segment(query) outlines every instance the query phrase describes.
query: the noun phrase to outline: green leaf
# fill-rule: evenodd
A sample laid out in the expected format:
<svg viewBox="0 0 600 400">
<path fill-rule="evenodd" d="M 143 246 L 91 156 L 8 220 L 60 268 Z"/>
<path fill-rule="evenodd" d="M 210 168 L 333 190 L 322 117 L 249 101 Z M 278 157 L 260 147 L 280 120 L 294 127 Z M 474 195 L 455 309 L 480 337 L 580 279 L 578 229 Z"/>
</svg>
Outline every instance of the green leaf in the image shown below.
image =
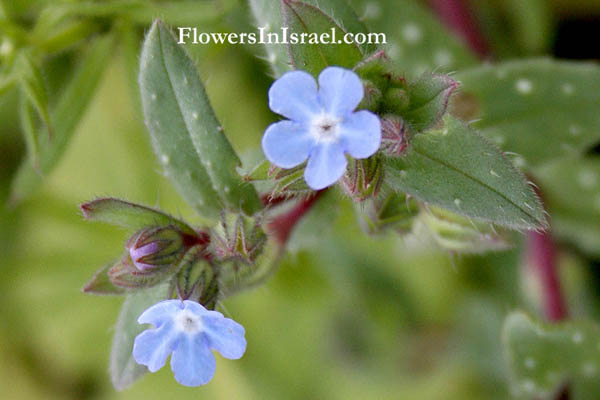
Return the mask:
<svg viewBox="0 0 600 400">
<path fill-rule="evenodd" d="M 288 44 L 292 64 L 297 69 L 304 70 L 316 76 L 327 66 L 335 65 L 352 69 L 372 49 L 354 44 L 341 43 L 343 36 L 347 33 L 369 33 L 349 5 L 342 0 L 311 1 L 307 0 L 282 0 L 282 6 L 283 26 L 289 28 L 289 34 L 308 35 L 307 43 Z M 326 44 L 316 40 L 311 44 L 310 37 L 319 37 L 324 34 L 329 34 L 329 40 L 335 40 L 338 44 Z M 337 37 L 332 37 L 332 29 Z"/>
<path fill-rule="evenodd" d="M 352 0 L 351 2 L 371 32 L 382 32 L 386 34 L 387 42 L 384 48 L 392 61 L 397 73 L 404 74 L 410 78 L 416 77 L 427 71 L 435 71 L 439 73 L 445 73 L 458 70 L 478 64 L 478 60 L 460 40 L 452 33 L 445 29 L 437 19 L 417 1 L 411 0 L 383 0 L 379 1 L 365 0 Z"/>
<path fill-rule="evenodd" d="M 553 233 L 587 253 L 594 256 L 600 256 L 600 157 L 595 156 L 576 160 L 570 159 L 561 160 L 536 169 L 534 175 L 536 182 L 540 187 L 552 219 Z"/>
<path fill-rule="evenodd" d="M 600 328 L 597 324 L 587 321 L 553 324 L 538 323 L 522 312 L 512 312 L 505 320 L 503 330 L 504 348 L 509 366 L 514 390 L 517 395 L 525 395 L 529 398 L 553 399 L 557 390 L 564 384 L 568 384 L 571 398 L 577 400 L 596 399 L 600 390 L 600 347 L 598 346 L 600 338 Z"/>
<path fill-rule="evenodd" d="M 109 263 L 101 268 L 96 272 L 92 278 L 82 289 L 83 292 L 86 293 L 98 295 L 120 295 L 125 293 L 125 289 L 116 286 L 109 280 L 108 270 L 113 267 L 114 263 Z"/>
<path fill-rule="evenodd" d="M 162 300 L 167 299 L 170 293 L 169 285 L 166 284 L 151 288 L 137 291 L 128 295 L 125 300 L 115 328 L 111 352 L 110 367 L 111 378 L 114 386 L 117 390 L 123 390 L 129 386 L 147 372 L 147 368 L 136 363 L 132 354 L 133 344 L 135 337 L 147 328 L 137 323 L 137 319 L 146 309 Z"/>
<path fill-rule="evenodd" d="M 273 6 L 273 0 L 249 0 L 251 10 L 256 22 L 256 28 L 265 28 L 265 34 L 268 34 L 269 32 L 280 33 L 283 23 L 281 9 L 279 5 Z M 289 57 L 286 45 L 282 43 L 272 43 L 266 42 L 264 46 L 266 53 L 266 61 L 270 64 L 274 77 L 277 78 L 287 71 L 291 70 L 291 65 L 288 60 Z"/>
<path fill-rule="evenodd" d="M 195 230 L 184 222 L 169 215 L 159 210 L 114 198 L 100 198 L 89 202 L 81 204 L 80 208 L 85 218 L 94 221 L 100 221 L 136 230 L 151 226 L 166 226 L 173 225 L 179 228 L 182 232 L 195 235 Z"/>
<path fill-rule="evenodd" d="M 42 176 L 50 173 L 64 152 L 77 126 L 88 106 L 105 69 L 113 53 L 113 47 L 114 39 L 110 34 L 91 42 L 83 58 L 72 77 L 64 89 L 50 116 L 54 134 L 50 142 L 47 134 L 40 134 L 39 170 L 33 169 L 31 161 L 25 160 L 13 180 L 11 198 L 12 202 L 17 202 L 32 194 L 38 187 L 42 180 Z"/>
<path fill-rule="evenodd" d="M 408 193 L 421 201 L 445 208 L 461 215 L 477 218 L 512 228 L 537 229 L 547 226 L 542 207 L 534 191 L 527 183 L 522 174 L 511 165 L 497 148 L 461 122 L 447 115 L 443 127 L 428 134 L 415 135 L 412 139 L 405 157 L 389 158 L 385 160 L 387 167 L 385 171 L 386 177 L 392 188 Z"/>
<path fill-rule="evenodd" d="M 533 166 L 562 157 L 579 155 L 600 141 L 600 119 L 597 114 L 600 106 L 600 67 L 590 63 L 559 62 L 546 59 L 507 62 L 493 66 L 484 66 L 460 72 L 455 77 L 461 84 L 461 93 L 453 98 L 451 111 L 464 119 L 480 119 L 472 126 L 501 146 L 503 150 L 517 153 L 516 164 Z"/>
<path fill-rule="evenodd" d="M 241 209 L 249 215 L 261 208 L 257 193 L 251 185 L 243 183 L 236 171 L 240 161 L 224 134 L 222 129 L 214 114 L 195 66 L 182 47 L 178 45 L 172 33 L 160 22 L 155 22 L 145 39 L 141 56 L 139 77 L 143 110 L 154 148 L 167 174 L 184 198 L 204 216 L 216 218 L 224 207 L 234 211 Z"/>
<path fill-rule="evenodd" d="M 49 112 L 48 95 L 44 80 L 40 71 L 27 52 L 21 51 L 18 55 L 15 61 L 15 69 L 23 92 L 28 98 L 30 102 L 35 108 L 51 136 L 52 131 Z"/>
</svg>

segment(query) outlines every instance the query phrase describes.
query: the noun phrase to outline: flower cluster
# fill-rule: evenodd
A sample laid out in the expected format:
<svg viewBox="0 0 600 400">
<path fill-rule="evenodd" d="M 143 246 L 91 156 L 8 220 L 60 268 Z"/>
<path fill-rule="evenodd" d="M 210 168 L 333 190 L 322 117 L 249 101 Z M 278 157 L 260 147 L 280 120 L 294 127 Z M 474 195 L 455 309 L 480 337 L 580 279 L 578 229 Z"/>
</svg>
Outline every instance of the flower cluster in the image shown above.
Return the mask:
<svg viewBox="0 0 600 400">
<path fill-rule="evenodd" d="M 347 164 L 346 153 L 357 159 L 370 157 L 378 150 L 381 140 L 381 126 L 379 118 L 369 110 L 354 111 L 364 97 L 364 90 L 360 79 L 354 72 L 338 67 L 328 67 L 321 72 L 318 79 L 319 87 L 311 75 L 305 72 L 296 70 L 287 73 L 274 82 L 269 91 L 269 107 L 275 112 L 288 118 L 270 125 L 265 132 L 262 141 L 262 148 L 268 160 L 280 168 L 293 168 L 308 160 L 304 174 L 307 183 L 313 190 L 319 190 L 331 185 L 340 179 L 345 172 Z"/>
</svg>

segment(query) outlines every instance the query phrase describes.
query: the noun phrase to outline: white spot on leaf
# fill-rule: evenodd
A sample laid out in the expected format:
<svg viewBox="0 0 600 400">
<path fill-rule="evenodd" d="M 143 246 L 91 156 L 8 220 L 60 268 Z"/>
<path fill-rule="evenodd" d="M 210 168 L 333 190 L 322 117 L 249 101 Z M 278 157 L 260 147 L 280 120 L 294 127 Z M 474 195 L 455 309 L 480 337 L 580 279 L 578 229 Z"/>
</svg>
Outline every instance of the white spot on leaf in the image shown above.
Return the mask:
<svg viewBox="0 0 600 400">
<path fill-rule="evenodd" d="M 533 83 L 528 79 L 523 78 L 518 80 L 517 81 L 515 85 L 515 86 L 518 92 L 524 95 L 532 93 L 533 89 Z"/>
</svg>

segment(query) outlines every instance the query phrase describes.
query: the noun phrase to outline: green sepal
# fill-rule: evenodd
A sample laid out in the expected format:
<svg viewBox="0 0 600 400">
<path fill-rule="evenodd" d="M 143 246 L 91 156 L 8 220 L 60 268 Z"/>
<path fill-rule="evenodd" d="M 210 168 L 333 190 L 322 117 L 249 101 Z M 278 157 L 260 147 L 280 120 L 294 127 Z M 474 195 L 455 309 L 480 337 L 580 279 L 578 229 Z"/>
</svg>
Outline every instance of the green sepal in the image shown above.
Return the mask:
<svg viewBox="0 0 600 400">
<path fill-rule="evenodd" d="M 385 193 L 380 193 L 377 197 L 367 199 L 360 203 L 354 203 L 355 209 L 360 218 L 361 225 L 366 232 L 372 234 L 379 233 L 385 231 L 392 230 L 400 234 L 409 233 L 412 229 L 414 221 L 419 212 L 419 207 L 415 199 L 405 195 L 406 194 L 386 190 Z"/>
<path fill-rule="evenodd" d="M 109 263 L 101 268 L 97 271 L 89 282 L 82 288 L 82 292 L 90 294 L 99 295 L 121 295 L 125 293 L 125 289 L 114 285 L 109 278 L 108 273 L 109 269 L 113 267 L 115 263 Z"/>
<path fill-rule="evenodd" d="M 222 209 L 241 210 L 248 214 L 252 214 L 261 208 L 257 193 L 251 185 L 243 183 L 236 171 L 241 162 L 224 134 L 221 126 L 217 120 L 207 97 L 195 65 L 170 31 L 162 22 L 156 20 L 146 37 L 141 55 L 139 80 L 143 109 L 147 127 L 151 136 L 154 149 L 168 176 L 185 199 L 204 216 L 216 218 Z"/>
<path fill-rule="evenodd" d="M 409 147 L 404 157 L 385 158 L 385 179 L 394 190 L 401 191 L 413 196 L 420 201 L 445 208 L 458 214 L 479 219 L 515 229 L 536 229 L 545 228 L 547 224 L 543 209 L 537 195 L 521 173 L 509 162 L 497 148 L 463 123 L 450 116 L 446 116 L 442 127 L 431 131 L 426 135 L 416 135 L 411 139 Z"/>
<path fill-rule="evenodd" d="M 551 400 L 564 385 L 568 384 L 570 398 L 578 400 L 595 400 L 600 392 L 600 349 L 598 342 L 600 335 L 600 326 L 590 321 L 580 321 L 555 324 L 542 323 L 534 320 L 523 312 L 513 312 L 506 317 L 503 328 L 503 344 L 510 372 L 513 390 L 516 395 L 545 400 Z"/>
<path fill-rule="evenodd" d="M 408 83 L 406 90 L 406 106 L 397 108 L 392 110 L 401 116 L 405 122 L 409 124 L 414 131 L 423 131 L 437 124 L 446 112 L 451 95 L 458 88 L 458 83 L 446 75 L 426 74 L 422 75 L 421 77 L 413 82 Z"/>
</svg>

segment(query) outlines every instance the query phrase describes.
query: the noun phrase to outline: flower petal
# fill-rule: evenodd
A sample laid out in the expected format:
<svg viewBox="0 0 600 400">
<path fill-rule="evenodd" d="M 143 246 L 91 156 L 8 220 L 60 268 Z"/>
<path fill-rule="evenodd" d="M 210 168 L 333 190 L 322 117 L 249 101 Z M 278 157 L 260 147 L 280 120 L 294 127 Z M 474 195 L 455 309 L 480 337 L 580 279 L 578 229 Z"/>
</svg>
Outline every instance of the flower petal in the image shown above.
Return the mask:
<svg viewBox="0 0 600 400">
<path fill-rule="evenodd" d="M 269 90 L 269 106 L 271 110 L 292 120 L 301 122 L 307 120 L 313 115 L 320 112 L 321 108 L 318 101 L 317 92 L 317 86 L 314 78 L 309 74 L 303 71 L 291 71 L 286 73 L 274 82 Z"/>
<path fill-rule="evenodd" d="M 365 158 L 371 156 L 379 149 L 381 141 L 381 124 L 379 118 L 370 111 L 363 110 L 351 114 L 340 123 L 340 135 L 342 147 L 354 158 Z"/>
<path fill-rule="evenodd" d="M 167 320 L 172 318 L 175 314 L 177 312 L 183 308 L 183 303 L 179 300 L 164 300 L 154 305 L 147 309 L 139 316 L 137 320 L 139 324 L 153 324 L 157 327 L 162 324 Z"/>
<path fill-rule="evenodd" d="M 218 351 L 224 357 L 230 359 L 238 359 L 242 357 L 245 352 L 247 343 L 244 337 L 245 329 L 239 324 L 231 319 L 220 316 L 212 315 L 203 317 L 203 322 L 206 334 L 209 340 L 210 347 Z"/>
<path fill-rule="evenodd" d="M 262 141 L 262 146 L 264 154 L 269 161 L 281 168 L 291 168 L 301 164 L 306 160 L 313 145 L 314 141 L 307 128 L 302 124 L 296 122 L 284 120 L 270 125 L 265 132 Z"/>
<path fill-rule="evenodd" d="M 209 382 L 214 375 L 216 367 L 216 362 L 214 356 L 210 350 L 206 339 L 204 335 L 188 335 L 184 334 L 179 342 L 177 347 L 173 352 L 171 359 L 171 368 L 178 383 L 187 386 L 196 386 L 203 385 Z"/>
<path fill-rule="evenodd" d="M 174 330 L 171 321 L 163 324 L 160 328 L 147 330 L 138 335 L 134 340 L 133 351 L 133 356 L 138 364 L 146 365 L 150 372 L 156 372 L 164 366 L 167 358 L 177 344 L 180 334 Z"/>
<path fill-rule="evenodd" d="M 353 111 L 358 105 L 362 99 L 364 94 L 363 86 L 357 74 L 350 70 L 338 67 L 327 67 L 319 74 L 319 90 L 318 94 L 320 103 L 327 112 L 333 115 L 341 117 Z"/>
<path fill-rule="evenodd" d="M 343 149 L 338 143 L 332 142 L 323 142 L 316 145 L 312 150 L 304 173 L 304 177 L 308 185 L 315 190 L 319 190 L 331 185 L 341 178 L 346 168 L 347 162 Z"/>
</svg>

